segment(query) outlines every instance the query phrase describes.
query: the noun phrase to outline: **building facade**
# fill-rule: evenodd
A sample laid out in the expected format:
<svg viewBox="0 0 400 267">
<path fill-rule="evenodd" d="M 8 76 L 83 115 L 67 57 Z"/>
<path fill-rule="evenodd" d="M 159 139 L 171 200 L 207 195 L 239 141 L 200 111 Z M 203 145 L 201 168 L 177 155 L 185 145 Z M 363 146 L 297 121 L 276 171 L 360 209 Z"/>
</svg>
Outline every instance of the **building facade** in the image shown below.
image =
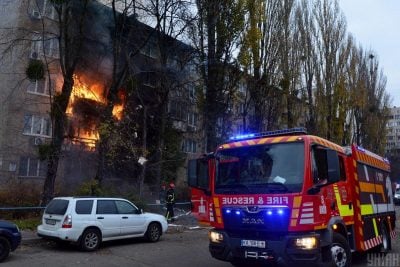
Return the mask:
<svg viewBox="0 0 400 267">
<path fill-rule="evenodd" d="M 56 36 L 56 25 L 54 9 L 44 1 L 37 1 L 42 3 L 41 9 L 31 1 L 2 1 L 0 9 L 1 24 L 0 35 L 3 41 L 0 46 L 1 63 L 0 68 L 0 179 L 3 182 L 17 178 L 33 180 L 42 179 L 46 171 L 46 163 L 40 160 L 38 154 L 38 146 L 47 142 L 51 137 L 52 128 L 49 113 L 50 100 L 55 88 L 61 85 L 57 77 L 59 72 L 58 57 L 58 42 Z M 45 74 L 44 79 L 36 80 L 29 80 L 26 74 L 29 61 L 47 58 L 49 72 Z"/>
<path fill-rule="evenodd" d="M 389 119 L 387 123 L 387 130 L 388 128 L 387 134 L 386 153 L 389 154 L 393 154 L 391 153 L 397 154 L 400 150 L 400 107 L 394 107 L 389 110 L 391 111 L 390 112 Z"/>
</svg>

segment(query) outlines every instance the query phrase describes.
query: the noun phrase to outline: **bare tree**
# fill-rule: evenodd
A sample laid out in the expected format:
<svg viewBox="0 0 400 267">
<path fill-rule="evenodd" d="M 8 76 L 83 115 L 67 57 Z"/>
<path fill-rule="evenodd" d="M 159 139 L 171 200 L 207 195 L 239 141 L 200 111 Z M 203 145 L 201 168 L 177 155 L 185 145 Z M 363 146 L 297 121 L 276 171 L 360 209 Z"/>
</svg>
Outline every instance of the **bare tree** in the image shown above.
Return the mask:
<svg viewBox="0 0 400 267">
<path fill-rule="evenodd" d="M 54 195 L 54 189 L 55 183 L 61 151 L 66 129 L 64 128 L 67 124 L 66 111 L 74 83 L 73 75 L 81 57 L 80 52 L 83 41 L 83 30 L 88 4 L 88 0 L 83 1 L 67 1 L 60 3 L 57 1 L 53 1 L 55 10 L 57 11 L 59 28 L 60 65 L 63 78 L 63 85 L 59 94 L 55 95 L 51 108 L 51 116 L 53 123 L 53 134 L 48 155 L 48 166 L 47 173 L 44 185 L 42 200 L 42 205 L 46 205 Z"/>
</svg>

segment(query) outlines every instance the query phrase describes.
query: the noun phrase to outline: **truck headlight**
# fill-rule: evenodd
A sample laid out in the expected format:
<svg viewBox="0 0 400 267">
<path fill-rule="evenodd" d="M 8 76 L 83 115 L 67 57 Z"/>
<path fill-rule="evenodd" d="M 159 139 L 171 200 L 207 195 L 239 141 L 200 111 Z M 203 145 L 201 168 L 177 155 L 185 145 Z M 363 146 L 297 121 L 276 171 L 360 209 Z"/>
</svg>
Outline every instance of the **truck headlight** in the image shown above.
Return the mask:
<svg viewBox="0 0 400 267">
<path fill-rule="evenodd" d="M 318 246 L 318 239 L 315 237 L 304 237 L 300 238 L 297 238 L 293 239 L 292 245 L 297 248 L 304 249 L 316 249 Z"/>
<path fill-rule="evenodd" d="M 219 243 L 223 241 L 223 234 L 220 233 L 215 231 L 210 231 L 209 234 L 209 238 L 211 242 L 215 243 Z"/>
</svg>

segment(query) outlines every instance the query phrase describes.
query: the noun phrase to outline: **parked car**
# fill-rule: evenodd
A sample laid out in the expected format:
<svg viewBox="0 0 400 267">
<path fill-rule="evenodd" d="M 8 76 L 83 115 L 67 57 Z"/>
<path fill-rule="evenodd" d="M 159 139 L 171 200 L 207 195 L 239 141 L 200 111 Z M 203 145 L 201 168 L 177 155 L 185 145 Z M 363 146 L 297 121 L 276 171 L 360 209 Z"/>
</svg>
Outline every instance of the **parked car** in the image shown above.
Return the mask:
<svg viewBox="0 0 400 267">
<path fill-rule="evenodd" d="M 4 261 L 8 256 L 11 250 L 12 251 L 13 251 L 20 245 L 21 241 L 21 234 L 18 227 L 14 224 L 10 222 L 6 221 L 0 220 L 0 262 Z"/>
<path fill-rule="evenodd" d="M 97 249 L 103 241 L 137 237 L 146 237 L 150 242 L 154 242 L 158 241 L 163 233 L 167 230 L 168 224 L 164 216 L 157 214 L 144 212 L 128 200 L 120 198 L 103 198 L 93 197 L 89 198 L 75 197 L 57 197 L 52 200 L 45 209 L 42 219 L 42 224 L 38 226 L 37 231 L 38 235 L 46 239 L 52 239 L 58 241 L 65 241 L 78 244 L 83 251 L 93 251 Z"/>
<path fill-rule="evenodd" d="M 396 205 L 400 205 L 400 188 L 397 188 L 394 195 L 394 202 Z"/>
</svg>

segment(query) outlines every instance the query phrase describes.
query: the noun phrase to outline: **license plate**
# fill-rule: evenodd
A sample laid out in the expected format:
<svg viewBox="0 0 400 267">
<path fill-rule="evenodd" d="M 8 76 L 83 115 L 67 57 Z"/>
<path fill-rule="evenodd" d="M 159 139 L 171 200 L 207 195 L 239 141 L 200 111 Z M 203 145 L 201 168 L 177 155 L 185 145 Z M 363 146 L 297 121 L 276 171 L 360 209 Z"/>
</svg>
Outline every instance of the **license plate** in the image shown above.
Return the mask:
<svg viewBox="0 0 400 267">
<path fill-rule="evenodd" d="M 241 240 L 241 246 L 244 247 L 249 247 L 264 248 L 266 247 L 266 243 L 265 241 L 253 240 Z"/>
<path fill-rule="evenodd" d="M 45 222 L 46 220 L 46 224 L 53 225 L 57 224 L 56 223 L 56 220 L 52 219 L 46 219 Z"/>
</svg>

